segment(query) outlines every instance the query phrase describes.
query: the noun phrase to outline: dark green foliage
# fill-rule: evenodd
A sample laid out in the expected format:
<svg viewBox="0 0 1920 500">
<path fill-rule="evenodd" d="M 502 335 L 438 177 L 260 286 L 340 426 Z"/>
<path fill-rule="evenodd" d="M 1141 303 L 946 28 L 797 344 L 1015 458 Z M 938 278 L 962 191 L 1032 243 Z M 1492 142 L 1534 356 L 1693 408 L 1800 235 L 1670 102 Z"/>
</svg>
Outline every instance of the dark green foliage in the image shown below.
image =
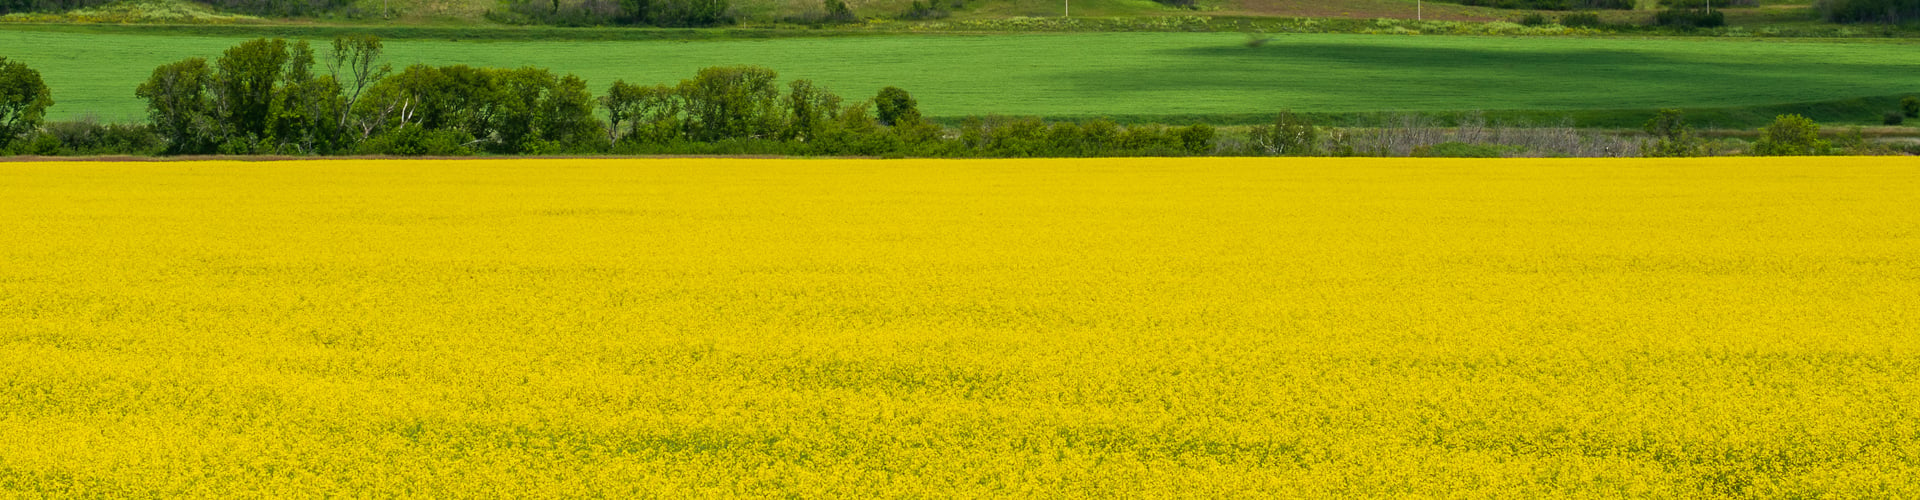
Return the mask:
<svg viewBox="0 0 1920 500">
<path fill-rule="evenodd" d="M 489 126 L 493 140 L 488 142 L 489 151 L 502 154 L 537 153 L 543 151 L 541 126 L 543 102 L 550 99 L 549 93 L 555 88 L 556 78 L 546 69 L 524 68 L 518 70 L 486 71 L 491 87 L 487 93 L 494 99 L 481 105 L 492 109 Z"/>
<path fill-rule="evenodd" d="M 1473 6 L 1479 6 L 1508 9 L 1545 10 L 1572 10 L 1595 9 L 1629 10 L 1635 8 L 1635 2 L 1631 0 L 1444 0 L 1450 3 Z"/>
<path fill-rule="evenodd" d="M 605 125 L 592 115 L 596 101 L 585 88 L 585 81 L 572 75 L 558 76 L 545 69 L 531 67 L 513 70 L 478 68 L 461 65 L 438 67 L 414 65 L 372 87 L 354 111 L 355 121 L 368 124 L 369 136 L 415 124 L 428 131 L 453 130 L 472 138 L 478 146 L 490 152 L 505 154 L 546 153 L 577 151 L 607 141 Z"/>
<path fill-rule="evenodd" d="M 1271 126 L 1264 125 L 1254 127 L 1249 136 L 1256 154 L 1288 156 L 1309 156 L 1319 154 L 1319 130 L 1303 116 L 1297 115 L 1289 111 L 1281 111 Z"/>
<path fill-rule="evenodd" d="M 1606 25 L 1597 13 L 1570 13 L 1560 17 L 1558 24 L 1567 27 L 1594 28 L 1604 27 Z"/>
<path fill-rule="evenodd" d="M 233 143 L 238 151 L 249 152 L 257 150 L 257 146 L 271 138 L 269 130 L 278 83 L 290 57 L 286 42 L 280 39 L 255 39 L 229 49 L 215 63 L 216 71 L 211 88 L 213 110 L 221 127 L 220 139 L 225 143 Z"/>
<path fill-rule="evenodd" d="M 842 99 L 829 91 L 819 88 L 811 80 L 794 80 L 789 85 L 790 90 L 785 100 L 788 111 L 788 124 L 784 139 L 805 142 L 811 142 L 820 140 L 839 113 Z"/>
<path fill-rule="evenodd" d="M 727 0 L 656 0 L 651 16 L 653 25 L 664 27 L 697 27 L 730 24 L 734 21 L 727 15 L 728 5 Z"/>
<path fill-rule="evenodd" d="M 1754 144 L 1750 154 L 1757 156 L 1791 156 L 1828 154 L 1832 148 L 1829 143 L 1819 138 L 1819 126 L 1811 120 L 1796 114 L 1780 115 L 1772 124 L 1761 130 L 1761 136 Z"/>
<path fill-rule="evenodd" d="M 22 12 L 60 12 L 103 5 L 111 2 L 114 0 L 0 0 L 0 15 Z"/>
<path fill-rule="evenodd" d="M 776 83 L 777 73 L 770 69 L 752 66 L 704 67 L 693 79 L 680 81 L 677 90 L 685 105 L 687 138 L 697 141 L 710 141 L 728 138 L 770 138 L 776 136 L 783 120 L 779 108 L 779 90 Z"/>
<path fill-rule="evenodd" d="M 0 150 L 5 150 L 11 142 L 22 135 L 37 128 L 43 119 L 47 108 L 54 104 L 50 91 L 37 71 L 20 62 L 10 62 L 4 57 L 0 57 Z"/>
<path fill-rule="evenodd" d="M 1900 101 L 1900 105 L 1901 113 L 1906 117 L 1911 118 L 1920 117 L 1920 97 L 1910 96 L 1905 96 Z"/>
<path fill-rule="evenodd" d="M 458 129 L 429 129 L 418 123 L 409 123 L 396 129 L 385 132 L 359 144 L 358 150 L 359 154 L 409 156 L 460 156 L 469 155 L 474 152 L 468 145 L 474 142 L 472 136 Z"/>
<path fill-rule="evenodd" d="M 616 81 L 602 100 L 602 104 L 607 108 L 611 126 L 610 130 L 616 143 L 630 142 L 652 144 L 664 144 L 683 138 L 682 126 L 683 120 L 682 114 L 684 106 L 675 89 L 664 85 L 642 86 Z"/>
<path fill-rule="evenodd" d="M 1725 16 L 1723 11 L 1706 12 L 1702 10 L 1678 9 L 1668 9 L 1657 12 L 1653 24 L 1660 26 L 1686 28 L 1708 28 L 1725 26 Z"/>
<path fill-rule="evenodd" d="M 340 122 L 346 103 L 340 86 L 333 76 L 318 76 L 313 73 L 313 53 L 307 42 L 301 41 L 294 44 L 289 65 L 273 107 L 271 136 L 283 146 L 283 153 L 314 154 L 328 154 L 340 151 L 345 147 L 348 137 Z"/>
<path fill-rule="evenodd" d="M 1883 125 L 1900 125 L 1904 123 L 1905 116 L 1901 112 L 1895 111 L 1888 111 L 1883 116 Z"/>
<path fill-rule="evenodd" d="M 1816 0 L 1814 7 L 1821 17 L 1829 22 L 1850 23 L 1876 23 L 1897 24 L 1920 19 L 1920 0 Z"/>
<path fill-rule="evenodd" d="M 292 17 L 315 16 L 332 13 L 357 14 L 353 0 L 201 0 L 222 11 L 269 17 Z M 0 15 L 18 12 L 62 12 L 105 5 L 115 0 L 0 0 Z"/>
<path fill-rule="evenodd" d="M 1531 13 L 1522 17 L 1518 22 L 1519 25 L 1532 27 L 1552 24 L 1544 15 L 1537 13 Z"/>
<path fill-rule="evenodd" d="M 30 154 L 43 155 L 150 155 L 160 153 L 164 143 L 163 139 L 154 133 L 150 127 L 144 124 L 99 123 L 89 117 L 74 121 L 54 122 L 46 123 L 30 141 L 33 145 Z"/>
<path fill-rule="evenodd" d="M 1195 124 L 1178 131 L 1183 151 L 1188 154 L 1201 155 L 1210 153 L 1213 149 L 1216 132 L 1213 127 L 1205 124 Z"/>
<path fill-rule="evenodd" d="M 1702 141 L 1694 135 L 1682 112 L 1676 109 L 1666 109 L 1660 111 L 1659 115 L 1649 120 L 1643 127 L 1644 131 L 1654 138 L 1654 142 L 1643 152 L 1650 157 L 1687 157 L 1700 156 L 1705 153 Z"/>
<path fill-rule="evenodd" d="M 651 12 L 653 0 L 618 0 L 619 11 L 613 19 L 616 24 L 638 26 L 651 24 L 652 16 Z"/>
<path fill-rule="evenodd" d="M 904 90 L 896 87 L 889 86 L 882 89 L 874 99 L 877 110 L 877 119 L 882 125 L 893 126 L 900 124 L 910 124 L 919 122 L 922 118 L 917 108 L 917 101 Z"/>
<path fill-rule="evenodd" d="M 824 5 L 826 13 L 825 20 L 832 23 L 849 23 L 858 22 L 859 19 L 847 4 L 840 0 L 825 0 Z"/>
<path fill-rule="evenodd" d="M 1170 7 L 1189 9 L 1197 9 L 1199 6 L 1197 0 L 1153 0 L 1157 3 Z"/>
<path fill-rule="evenodd" d="M 149 118 L 153 129 L 168 142 L 164 152 L 168 154 L 191 154 L 212 152 L 216 144 L 215 131 L 218 126 L 208 88 L 213 81 L 213 74 L 205 59 L 191 58 L 179 62 L 161 66 L 155 69 L 150 78 L 136 89 L 136 95 L 146 100 Z"/>
</svg>

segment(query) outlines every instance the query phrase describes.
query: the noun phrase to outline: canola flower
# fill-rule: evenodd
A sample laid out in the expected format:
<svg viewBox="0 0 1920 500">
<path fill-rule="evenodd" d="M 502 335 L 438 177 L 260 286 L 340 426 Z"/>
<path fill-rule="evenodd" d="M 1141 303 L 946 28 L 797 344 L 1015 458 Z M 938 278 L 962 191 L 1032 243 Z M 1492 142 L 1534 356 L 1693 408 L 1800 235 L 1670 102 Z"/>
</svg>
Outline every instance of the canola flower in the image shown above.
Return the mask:
<svg viewBox="0 0 1920 500">
<path fill-rule="evenodd" d="M 1920 498 L 1920 165 L 1899 157 L 1675 160 L 1176 159 L 1022 160 L 529 160 L 110 163 L 0 163 L 0 497 L 893 497 Z"/>
</svg>

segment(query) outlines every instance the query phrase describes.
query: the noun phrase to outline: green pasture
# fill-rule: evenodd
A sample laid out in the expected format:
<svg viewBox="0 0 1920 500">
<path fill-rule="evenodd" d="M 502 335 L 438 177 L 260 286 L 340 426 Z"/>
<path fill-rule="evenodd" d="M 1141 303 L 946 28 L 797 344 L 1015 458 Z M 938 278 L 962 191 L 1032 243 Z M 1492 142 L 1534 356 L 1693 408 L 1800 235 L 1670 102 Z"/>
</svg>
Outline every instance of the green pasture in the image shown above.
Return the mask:
<svg viewBox="0 0 1920 500">
<path fill-rule="evenodd" d="M 1244 35 L 1219 33 L 1073 33 L 1069 34 L 934 35 L 700 40 L 604 41 L 497 41 L 414 39 L 389 41 L 387 60 L 397 67 L 415 63 L 508 67 L 539 66 L 583 76 L 598 93 L 617 79 L 646 83 L 679 81 L 703 66 L 749 64 L 775 68 L 784 79 L 808 78 L 849 97 L 867 97 L 888 84 L 912 91 L 928 116 L 945 117 L 994 114 L 1057 117 L 1111 116 L 1125 120 L 1247 122 L 1283 109 L 1334 115 L 1389 111 L 1488 111 L 1490 115 L 1542 118 L 1571 116 L 1584 125 L 1629 126 L 1645 119 L 1642 110 L 1684 106 L 1739 126 L 1773 111 L 1803 111 L 1829 122 L 1878 123 L 1879 109 L 1893 96 L 1920 92 L 1920 50 L 1912 43 L 1704 39 L 1550 38 L 1356 35 L 1280 35 L 1254 49 Z M 144 105 L 132 93 L 157 65 L 189 57 L 215 57 L 245 36 L 197 36 L 0 29 L 0 55 L 37 67 L 54 91 L 56 120 L 87 115 L 121 121 L 142 119 Z"/>
</svg>

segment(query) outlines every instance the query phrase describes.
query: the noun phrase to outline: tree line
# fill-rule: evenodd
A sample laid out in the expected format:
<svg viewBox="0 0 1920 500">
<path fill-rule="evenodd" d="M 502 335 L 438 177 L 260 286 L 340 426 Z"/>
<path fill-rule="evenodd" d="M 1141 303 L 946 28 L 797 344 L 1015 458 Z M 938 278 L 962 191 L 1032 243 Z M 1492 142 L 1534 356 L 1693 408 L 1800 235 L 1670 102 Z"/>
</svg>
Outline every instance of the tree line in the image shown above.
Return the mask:
<svg viewBox="0 0 1920 500">
<path fill-rule="evenodd" d="M 1731 148 L 1698 139 L 1676 113 L 1664 113 L 1646 126 L 1649 142 L 1563 128 L 1504 127 L 1462 122 L 1449 129 L 1422 117 L 1407 117 L 1375 127 L 1338 129 L 1317 126 L 1301 115 L 1282 111 L 1273 122 L 1224 137 L 1211 126 L 1123 125 L 1103 119 L 1079 122 L 996 116 L 964 118 L 953 128 L 923 118 L 915 98 L 903 89 L 888 86 L 869 99 L 847 99 L 805 78 L 782 82 L 773 69 L 749 66 L 710 67 L 674 84 L 641 84 L 617 81 L 596 97 L 582 78 L 533 67 L 512 69 L 414 64 L 397 71 L 380 61 L 384 46 L 377 36 L 336 37 L 322 54 L 307 42 L 262 38 L 240 43 L 213 59 L 191 58 L 159 66 L 133 92 L 148 104 L 145 124 L 105 124 L 83 121 L 42 124 L 52 96 L 36 71 L 0 57 L 0 154 L 317 155 L 668 155 L 672 154 L 921 157 L 1266 156 L 1434 156 L 1595 155 L 1697 156 L 1743 150 L 1754 154 L 1817 154 L 1858 149 L 1821 141 L 1817 125 L 1799 116 L 1781 117 L 1752 148 Z M 1908 99 L 1887 121 L 1920 114 L 1920 100 Z"/>
</svg>

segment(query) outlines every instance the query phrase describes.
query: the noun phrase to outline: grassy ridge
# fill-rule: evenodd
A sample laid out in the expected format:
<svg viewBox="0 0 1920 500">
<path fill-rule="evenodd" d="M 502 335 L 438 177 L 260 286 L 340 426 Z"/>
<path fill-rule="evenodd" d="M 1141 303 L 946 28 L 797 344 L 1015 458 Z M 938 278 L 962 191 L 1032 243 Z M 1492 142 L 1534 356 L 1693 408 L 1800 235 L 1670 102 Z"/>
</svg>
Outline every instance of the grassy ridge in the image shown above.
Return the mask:
<svg viewBox="0 0 1920 500">
<path fill-rule="evenodd" d="M 784 79 L 810 78 L 848 96 L 867 97 L 883 86 L 896 85 L 914 91 L 928 115 L 942 117 L 995 113 L 1057 117 L 1117 116 L 1239 122 L 1283 108 L 1340 115 L 1384 111 L 1485 111 L 1547 118 L 1564 114 L 1631 123 L 1647 109 L 1663 107 L 1714 108 L 1730 117 L 1765 114 L 1741 109 L 1773 109 L 1791 103 L 1827 102 L 1914 92 L 1910 71 L 1920 60 L 1912 44 L 1723 40 L 1535 38 L 1330 35 L 1284 35 L 1259 48 L 1245 47 L 1243 35 L 1204 33 L 1079 33 L 982 36 L 926 35 L 707 41 L 541 41 L 395 40 L 389 44 L 389 60 L 399 66 L 417 62 L 511 67 L 535 65 L 583 75 L 597 92 L 616 79 L 668 83 L 688 76 L 701 66 L 753 63 L 779 69 Z M 38 67 L 55 91 L 55 118 L 94 113 L 109 120 L 139 119 L 143 107 L 131 91 L 156 65 L 191 56 L 213 57 L 244 36 L 168 36 L 5 30 L 0 35 L 7 57 Z M 1822 120 L 1865 123 L 1880 117 L 1849 106 L 1801 107 L 1833 110 Z"/>
</svg>

